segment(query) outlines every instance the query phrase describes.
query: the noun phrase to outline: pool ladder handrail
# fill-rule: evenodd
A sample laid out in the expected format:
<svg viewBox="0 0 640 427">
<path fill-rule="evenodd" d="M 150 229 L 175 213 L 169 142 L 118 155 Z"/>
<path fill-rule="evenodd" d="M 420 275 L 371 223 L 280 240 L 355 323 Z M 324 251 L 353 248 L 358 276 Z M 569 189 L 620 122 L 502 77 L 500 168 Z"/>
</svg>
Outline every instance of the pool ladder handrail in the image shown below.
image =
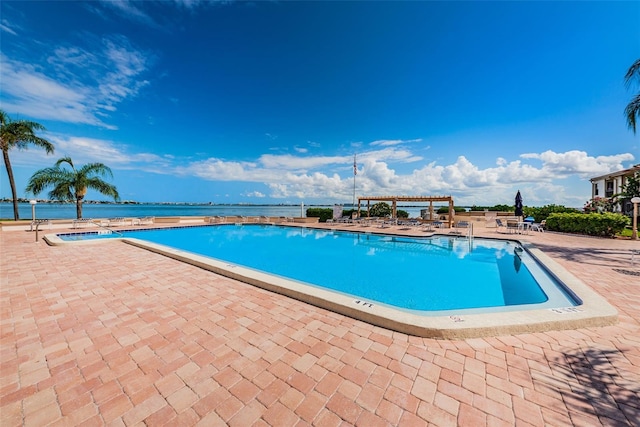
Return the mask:
<svg viewBox="0 0 640 427">
<path fill-rule="evenodd" d="M 113 230 L 109 228 L 104 226 L 101 223 L 93 221 L 89 221 L 101 228 L 105 229 L 106 230 L 110 232 L 106 234 L 117 233 L 120 237 L 124 237 L 124 234 L 116 230 Z"/>
</svg>

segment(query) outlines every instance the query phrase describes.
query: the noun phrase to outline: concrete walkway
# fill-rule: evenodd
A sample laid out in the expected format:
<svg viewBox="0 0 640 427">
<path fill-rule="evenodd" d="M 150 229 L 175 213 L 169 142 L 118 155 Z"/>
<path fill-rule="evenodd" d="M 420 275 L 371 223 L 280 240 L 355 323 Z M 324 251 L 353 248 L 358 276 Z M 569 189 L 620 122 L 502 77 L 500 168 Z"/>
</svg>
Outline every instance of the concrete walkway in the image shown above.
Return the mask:
<svg viewBox="0 0 640 427">
<path fill-rule="evenodd" d="M 631 249 L 640 249 L 639 242 L 538 233 L 517 237 L 530 241 L 611 302 L 620 312 L 617 326 L 453 341 L 418 338 L 386 330 L 190 266 L 117 241 L 93 245 L 50 247 L 27 231 L 0 231 L 0 333 L 0 426 L 136 425 L 327 426 L 351 425 L 368 426 L 549 426 L 636 426 L 640 417 L 640 275 L 640 255 L 631 266 Z M 495 230 L 480 230 L 476 233 L 496 236 Z M 393 228 L 393 232 L 410 234 L 419 232 Z"/>
</svg>

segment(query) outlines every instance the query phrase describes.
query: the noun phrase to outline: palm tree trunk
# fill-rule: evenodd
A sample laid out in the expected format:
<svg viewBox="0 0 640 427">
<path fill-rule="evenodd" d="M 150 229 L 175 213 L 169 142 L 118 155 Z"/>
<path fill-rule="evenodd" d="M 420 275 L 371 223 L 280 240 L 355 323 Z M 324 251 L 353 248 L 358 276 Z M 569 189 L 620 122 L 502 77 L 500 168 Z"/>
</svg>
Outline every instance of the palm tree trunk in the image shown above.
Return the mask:
<svg viewBox="0 0 640 427">
<path fill-rule="evenodd" d="M 77 219 L 82 219 L 82 209 L 83 197 L 77 197 L 76 201 L 76 205 Z"/>
<path fill-rule="evenodd" d="M 19 220 L 18 201 L 17 194 L 14 177 L 9 159 L 8 150 L 3 150 L 3 156 L 9 180 L 12 193 L 13 204 L 14 216 L 14 220 Z"/>
</svg>

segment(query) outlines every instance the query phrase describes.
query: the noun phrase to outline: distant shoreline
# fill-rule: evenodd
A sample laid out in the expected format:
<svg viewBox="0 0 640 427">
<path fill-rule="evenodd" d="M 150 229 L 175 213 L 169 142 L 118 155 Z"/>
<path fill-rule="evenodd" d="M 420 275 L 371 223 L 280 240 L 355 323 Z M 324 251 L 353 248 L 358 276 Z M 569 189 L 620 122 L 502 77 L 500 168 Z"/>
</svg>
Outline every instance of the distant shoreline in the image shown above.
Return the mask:
<svg viewBox="0 0 640 427">
<path fill-rule="evenodd" d="M 126 201 L 117 202 L 109 201 L 85 200 L 82 205 L 155 205 L 198 206 L 275 206 L 300 207 L 300 203 L 268 203 L 264 204 L 244 203 L 224 203 L 202 202 L 148 202 Z M 44 199 L 22 199 L 18 199 L 18 203 L 30 204 L 30 200 L 36 200 L 37 203 L 48 204 L 75 205 L 75 201 L 63 201 Z M 330 206 L 327 204 L 306 204 L 305 202 L 304 206 Z M 12 199 L 0 199 L 0 203 L 12 203 Z M 351 204 L 342 204 L 346 206 Z"/>
<path fill-rule="evenodd" d="M 233 207 L 237 206 L 256 207 L 300 207 L 302 203 L 267 203 L 263 204 L 245 203 L 224 203 L 202 202 L 148 202 L 126 201 L 117 202 L 107 201 L 85 200 L 82 205 L 114 205 L 118 206 L 139 205 L 154 205 L 177 206 L 200 206 L 204 207 L 209 206 L 228 206 Z M 36 200 L 37 204 L 48 204 L 71 205 L 75 205 L 75 201 L 59 201 L 44 199 L 18 199 L 18 203 L 29 204 L 31 200 Z M 326 207 L 336 205 L 346 207 L 352 206 L 352 203 L 320 204 L 310 204 L 304 203 L 304 207 Z M 412 205 L 398 204 L 399 207 L 425 208 L 425 204 L 417 205 Z M 12 199 L 0 199 L 0 203 L 12 204 Z M 458 206 L 461 207 L 469 208 L 472 206 Z M 361 208 L 366 205 L 360 204 Z M 443 203 L 441 206 L 446 206 Z M 433 205 L 435 207 L 440 205 Z"/>
</svg>

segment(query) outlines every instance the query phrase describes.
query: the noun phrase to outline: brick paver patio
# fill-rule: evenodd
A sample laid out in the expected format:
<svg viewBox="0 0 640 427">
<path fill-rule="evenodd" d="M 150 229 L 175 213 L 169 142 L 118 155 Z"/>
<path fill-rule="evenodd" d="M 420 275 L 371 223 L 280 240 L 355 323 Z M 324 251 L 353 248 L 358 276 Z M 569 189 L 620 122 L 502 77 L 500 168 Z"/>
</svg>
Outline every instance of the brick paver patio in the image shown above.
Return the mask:
<svg viewBox="0 0 640 427">
<path fill-rule="evenodd" d="M 1 282 L 0 425 L 9 426 L 127 425 L 272 426 L 421 426 L 555 426 L 640 425 L 640 278 L 618 270 L 640 271 L 640 257 L 631 265 L 631 248 L 640 249 L 638 242 L 537 233 L 525 237 L 610 301 L 619 311 L 619 324 L 609 327 L 460 340 L 456 341 L 419 338 L 383 329 L 187 265 L 117 241 L 94 245 L 51 247 L 25 231 L 1 231 Z"/>
</svg>

